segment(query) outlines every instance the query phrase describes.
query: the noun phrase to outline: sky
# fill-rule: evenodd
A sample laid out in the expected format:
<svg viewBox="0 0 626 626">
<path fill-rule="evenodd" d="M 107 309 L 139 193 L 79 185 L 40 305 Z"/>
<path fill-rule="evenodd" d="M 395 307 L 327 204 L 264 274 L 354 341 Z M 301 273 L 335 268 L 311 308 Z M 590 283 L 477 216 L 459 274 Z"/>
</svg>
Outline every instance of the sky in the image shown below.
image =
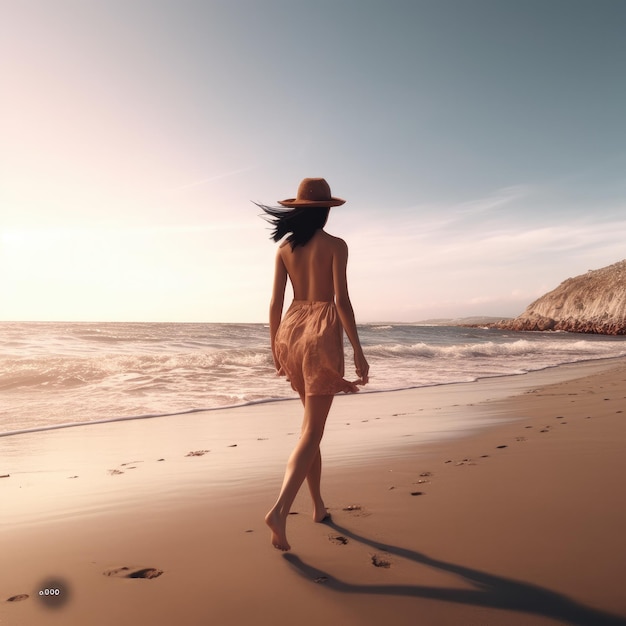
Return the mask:
<svg viewBox="0 0 626 626">
<path fill-rule="evenodd" d="M 0 321 L 48 321 L 263 322 L 267 320 L 275 247 L 253 201 L 271 205 L 295 194 L 301 178 L 322 176 L 347 204 L 332 210 L 326 230 L 349 243 L 349 289 L 358 322 L 404 321 L 484 315 L 500 317 L 519 315 L 529 303 L 567 278 L 626 259 L 626 37 L 626 2 L 619 0 L 0 0 Z"/>
</svg>

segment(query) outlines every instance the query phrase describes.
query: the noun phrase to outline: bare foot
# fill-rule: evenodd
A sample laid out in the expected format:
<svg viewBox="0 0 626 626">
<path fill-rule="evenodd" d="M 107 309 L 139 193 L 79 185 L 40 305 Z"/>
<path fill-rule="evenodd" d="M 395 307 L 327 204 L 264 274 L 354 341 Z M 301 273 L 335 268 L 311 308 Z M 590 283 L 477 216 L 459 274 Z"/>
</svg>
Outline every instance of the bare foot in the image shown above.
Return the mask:
<svg viewBox="0 0 626 626">
<path fill-rule="evenodd" d="M 324 505 L 325 503 L 321 502 L 314 505 L 313 519 L 315 523 L 320 523 L 330 518 L 330 514 Z"/>
<path fill-rule="evenodd" d="M 265 516 L 265 521 L 271 531 L 271 541 L 273 546 L 277 549 L 283 551 L 289 551 L 291 547 L 288 542 L 286 536 L 286 520 L 282 518 L 277 511 L 272 510 Z"/>
</svg>

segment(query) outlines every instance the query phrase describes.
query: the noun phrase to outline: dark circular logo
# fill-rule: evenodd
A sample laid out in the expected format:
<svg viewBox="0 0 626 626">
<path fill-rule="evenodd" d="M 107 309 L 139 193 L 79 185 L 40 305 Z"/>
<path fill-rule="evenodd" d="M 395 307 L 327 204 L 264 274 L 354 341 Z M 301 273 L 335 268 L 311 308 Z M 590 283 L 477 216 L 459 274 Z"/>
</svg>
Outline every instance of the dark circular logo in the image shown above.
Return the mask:
<svg viewBox="0 0 626 626">
<path fill-rule="evenodd" d="M 67 582 L 57 577 L 51 577 L 42 582 L 37 589 L 37 597 L 42 604 L 48 608 L 60 608 L 66 604 L 70 598 L 69 586 Z"/>
</svg>

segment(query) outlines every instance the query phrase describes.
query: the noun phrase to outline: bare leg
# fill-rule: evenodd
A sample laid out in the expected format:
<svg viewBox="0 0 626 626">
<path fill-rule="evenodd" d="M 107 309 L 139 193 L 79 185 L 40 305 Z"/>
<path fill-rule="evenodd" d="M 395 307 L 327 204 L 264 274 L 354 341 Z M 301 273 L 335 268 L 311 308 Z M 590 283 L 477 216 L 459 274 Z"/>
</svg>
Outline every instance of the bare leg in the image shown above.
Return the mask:
<svg viewBox="0 0 626 626">
<path fill-rule="evenodd" d="M 329 515 L 321 496 L 321 471 L 322 469 L 321 454 L 318 446 L 318 452 L 315 457 L 307 475 L 307 481 L 314 507 L 313 516 L 313 520 L 318 523 L 324 521 Z M 305 395 L 300 395 L 301 402 L 305 407 Z M 303 425 L 304 428 L 304 420 Z"/>
<path fill-rule="evenodd" d="M 310 396 L 305 399 L 303 424 L 301 437 L 288 461 L 283 484 L 277 501 L 264 519 L 271 530 L 271 541 L 275 548 L 285 551 L 291 549 L 286 537 L 286 520 L 294 500 L 302 484 L 312 469 L 317 456 L 319 460 L 318 468 L 321 473 L 321 458 L 319 454 L 319 446 L 324 430 L 325 424 L 334 396 Z M 319 479 L 313 478 L 314 484 L 319 485 Z"/>
<path fill-rule="evenodd" d="M 320 486 L 322 465 L 321 454 L 318 446 L 317 452 L 314 458 L 306 478 L 314 507 L 313 516 L 313 520 L 316 522 L 321 522 L 329 516 L 322 498 Z"/>
</svg>

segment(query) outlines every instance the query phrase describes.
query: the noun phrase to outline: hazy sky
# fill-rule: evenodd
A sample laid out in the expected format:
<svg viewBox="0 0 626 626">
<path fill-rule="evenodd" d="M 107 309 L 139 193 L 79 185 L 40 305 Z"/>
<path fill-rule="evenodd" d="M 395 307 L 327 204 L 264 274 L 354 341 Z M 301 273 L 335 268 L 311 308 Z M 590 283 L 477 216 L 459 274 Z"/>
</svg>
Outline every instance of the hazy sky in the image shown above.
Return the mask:
<svg viewBox="0 0 626 626">
<path fill-rule="evenodd" d="M 269 204 L 294 195 L 302 177 L 323 175 L 346 204 L 332 211 L 327 230 L 348 241 L 350 291 L 359 321 L 403 321 L 481 314 L 510 317 L 568 277 L 626 258 L 626 2 L 622 0 L 38 0 L 0 0 L 0 320 L 168 321 L 266 321 L 275 248 L 252 200 Z"/>
</svg>

